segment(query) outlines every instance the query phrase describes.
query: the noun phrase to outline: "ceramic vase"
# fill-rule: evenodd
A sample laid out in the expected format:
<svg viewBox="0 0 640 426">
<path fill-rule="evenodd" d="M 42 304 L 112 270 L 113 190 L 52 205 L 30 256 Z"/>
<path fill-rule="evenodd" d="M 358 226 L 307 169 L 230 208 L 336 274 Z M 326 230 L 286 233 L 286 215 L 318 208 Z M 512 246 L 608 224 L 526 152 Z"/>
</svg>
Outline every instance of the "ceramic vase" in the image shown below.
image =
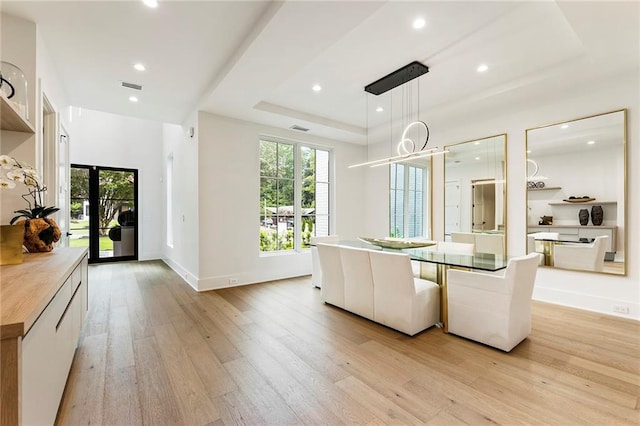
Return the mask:
<svg viewBox="0 0 640 426">
<path fill-rule="evenodd" d="M 579 212 L 578 216 L 580 225 L 582 226 L 586 226 L 588 224 L 589 218 L 589 211 L 586 209 L 580 209 Z"/>
<path fill-rule="evenodd" d="M 598 226 L 602 225 L 603 221 L 603 210 L 602 206 L 596 205 L 594 205 L 591 210 L 591 216 L 592 224 L 596 226 Z"/>
</svg>

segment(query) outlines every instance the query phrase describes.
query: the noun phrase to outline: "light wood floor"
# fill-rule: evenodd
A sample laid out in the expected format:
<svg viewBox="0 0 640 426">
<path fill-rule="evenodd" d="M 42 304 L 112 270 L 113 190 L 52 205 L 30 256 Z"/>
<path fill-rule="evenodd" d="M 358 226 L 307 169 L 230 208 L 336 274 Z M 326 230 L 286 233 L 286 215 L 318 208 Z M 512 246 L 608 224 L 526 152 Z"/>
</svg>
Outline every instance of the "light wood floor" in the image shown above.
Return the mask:
<svg viewBox="0 0 640 426">
<path fill-rule="evenodd" d="M 292 279 L 197 294 L 161 262 L 109 264 L 90 268 L 90 310 L 58 417 L 58 424 L 164 425 L 243 424 L 509 424 L 596 425 L 640 424 L 640 323 L 632 321 L 534 302 L 533 334 L 509 354 L 431 328 L 412 338 L 322 303 L 319 290 L 311 288 L 309 278 Z"/>
</svg>

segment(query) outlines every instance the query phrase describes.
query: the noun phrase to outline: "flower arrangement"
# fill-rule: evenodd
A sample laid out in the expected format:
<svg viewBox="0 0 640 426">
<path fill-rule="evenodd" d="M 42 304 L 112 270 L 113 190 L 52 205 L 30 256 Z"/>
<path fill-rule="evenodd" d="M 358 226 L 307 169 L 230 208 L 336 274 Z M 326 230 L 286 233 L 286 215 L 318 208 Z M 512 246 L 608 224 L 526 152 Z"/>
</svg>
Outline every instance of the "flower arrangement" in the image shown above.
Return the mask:
<svg viewBox="0 0 640 426">
<path fill-rule="evenodd" d="M 23 183 L 29 191 L 21 196 L 27 203 L 28 208 L 14 211 L 17 215 L 11 219 L 10 224 L 14 224 L 18 219 L 22 218 L 29 219 L 44 218 L 58 211 L 58 207 L 47 207 L 43 205 L 43 197 L 47 190 L 36 170 L 26 163 L 17 161 L 15 158 L 7 155 L 0 155 L 0 165 L 4 170 L 8 170 L 5 174 L 0 174 L 0 188 L 14 189 L 17 182 Z"/>
</svg>

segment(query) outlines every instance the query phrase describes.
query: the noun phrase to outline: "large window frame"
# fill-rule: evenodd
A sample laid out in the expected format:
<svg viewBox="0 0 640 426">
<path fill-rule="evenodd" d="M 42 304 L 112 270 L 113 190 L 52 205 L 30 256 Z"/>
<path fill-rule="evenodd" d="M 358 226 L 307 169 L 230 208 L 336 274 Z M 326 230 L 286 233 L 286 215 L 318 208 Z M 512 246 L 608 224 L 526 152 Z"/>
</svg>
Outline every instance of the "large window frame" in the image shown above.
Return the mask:
<svg viewBox="0 0 640 426">
<path fill-rule="evenodd" d="M 431 216 L 430 195 L 431 164 L 425 166 L 409 163 L 395 163 L 390 165 L 389 172 L 389 236 L 399 238 L 430 238 L 431 232 L 430 220 Z"/>
<path fill-rule="evenodd" d="M 260 163 L 259 181 L 260 213 L 260 235 L 259 248 L 260 256 L 301 252 L 310 248 L 310 236 L 329 235 L 333 226 L 333 149 L 304 142 L 270 137 L 260 137 L 258 142 Z M 267 201 L 267 190 L 271 185 L 271 194 L 276 187 L 276 201 Z M 273 155 L 275 146 L 275 158 L 270 163 L 266 162 L 262 155 Z M 305 165 L 309 165 L 312 160 L 311 172 Z M 291 160 L 294 168 L 289 171 L 290 165 Z M 287 194 L 291 188 L 293 195 Z M 310 191 L 313 198 L 309 199 Z M 292 201 L 291 207 L 287 201 Z M 288 158 L 291 153 L 293 158 Z"/>
</svg>

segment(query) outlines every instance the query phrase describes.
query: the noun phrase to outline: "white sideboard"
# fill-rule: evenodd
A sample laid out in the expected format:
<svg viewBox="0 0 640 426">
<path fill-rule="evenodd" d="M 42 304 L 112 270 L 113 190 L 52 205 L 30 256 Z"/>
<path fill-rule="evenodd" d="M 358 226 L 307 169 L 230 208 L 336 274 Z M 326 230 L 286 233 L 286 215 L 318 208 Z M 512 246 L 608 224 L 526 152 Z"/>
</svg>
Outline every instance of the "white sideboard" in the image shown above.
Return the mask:
<svg viewBox="0 0 640 426">
<path fill-rule="evenodd" d="M 2 369 L 1 397 L 2 411 L 0 418 L 0 425 L 27 425 L 54 424 L 88 306 L 88 261 L 86 248 L 56 248 L 52 253 L 32 253 L 25 255 L 23 264 L 2 266 L 0 270 L 1 278 L 0 287 L 2 356 L 0 360 Z"/>
</svg>

